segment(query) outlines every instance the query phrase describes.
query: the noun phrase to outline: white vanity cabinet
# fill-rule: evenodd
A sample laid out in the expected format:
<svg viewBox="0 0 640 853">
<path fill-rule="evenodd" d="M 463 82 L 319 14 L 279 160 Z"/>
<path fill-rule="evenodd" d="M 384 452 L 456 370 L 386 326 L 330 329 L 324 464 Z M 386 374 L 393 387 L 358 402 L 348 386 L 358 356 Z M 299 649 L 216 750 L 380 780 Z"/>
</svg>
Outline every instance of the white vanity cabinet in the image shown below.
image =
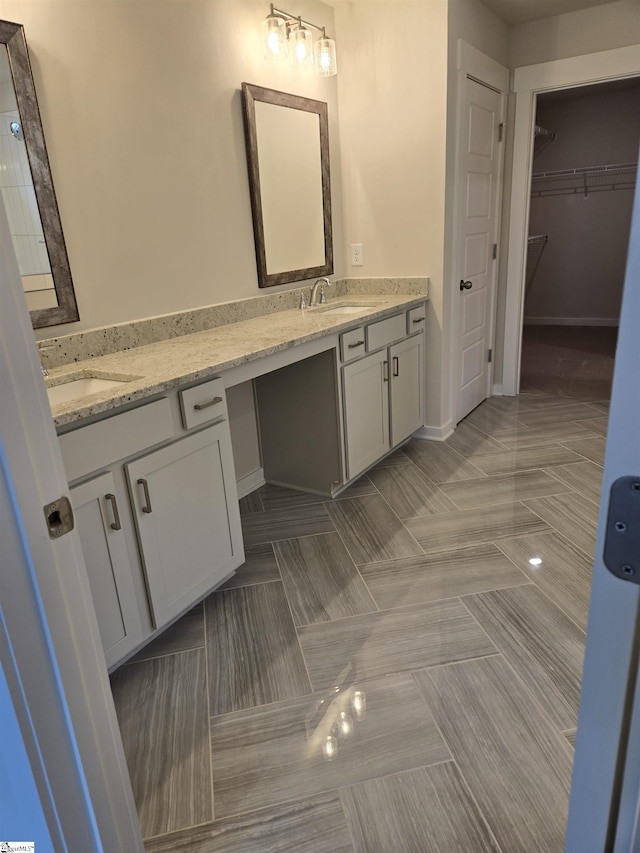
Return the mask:
<svg viewBox="0 0 640 853">
<path fill-rule="evenodd" d="M 222 380 L 213 380 L 81 427 L 59 436 L 73 507 L 89 577 L 107 665 L 112 668 L 233 573 L 244 560 L 231 442 Z"/>
<path fill-rule="evenodd" d="M 348 479 L 354 478 L 421 427 L 424 422 L 424 306 L 409 311 L 347 333 L 341 342 L 341 351 L 343 355 L 342 382 L 347 475 Z M 359 357 L 353 356 L 353 345 L 359 345 L 364 339 L 368 353 Z"/>
</svg>

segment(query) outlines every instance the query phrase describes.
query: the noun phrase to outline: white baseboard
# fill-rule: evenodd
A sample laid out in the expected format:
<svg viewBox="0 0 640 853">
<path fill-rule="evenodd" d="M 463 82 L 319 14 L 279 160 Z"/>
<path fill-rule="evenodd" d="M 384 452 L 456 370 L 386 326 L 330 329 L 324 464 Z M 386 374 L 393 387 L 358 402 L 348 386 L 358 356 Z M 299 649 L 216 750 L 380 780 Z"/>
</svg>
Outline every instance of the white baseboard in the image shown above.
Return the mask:
<svg viewBox="0 0 640 853">
<path fill-rule="evenodd" d="M 236 483 L 237 489 L 238 499 L 241 499 L 265 484 L 264 471 L 262 467 L 240 478 Z"/>
<path fill-rule="evenodd" d="M 452 434 L 455 428 L 455 424 L 451 421 L 440 427 L 430 426 L 426 425 L 422 427 L 414 434 L 414 438 L 425 440 L 444 441 Z"/>
<path fill-rule="evenodd" d="M 619 318 L 598 318 L 576 317 L 524 317 L 524 325 L 552 325 L 575 326 L 592 326 L 615 327 L 619 326 Z"/>
<path fill-rule="evenodd" d="M 503 396 L 503 388 L 502 383 L 497 383 L 492 385 L 492 396 Z"/>
</svg>

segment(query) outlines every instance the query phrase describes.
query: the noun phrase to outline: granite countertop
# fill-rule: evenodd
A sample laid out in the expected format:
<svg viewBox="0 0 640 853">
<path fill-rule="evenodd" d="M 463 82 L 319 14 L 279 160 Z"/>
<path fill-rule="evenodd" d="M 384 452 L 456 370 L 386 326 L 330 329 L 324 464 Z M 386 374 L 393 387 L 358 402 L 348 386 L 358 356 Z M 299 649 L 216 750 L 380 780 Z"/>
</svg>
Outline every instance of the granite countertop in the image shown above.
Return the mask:
<svg viewBox="0 0 640 853">
<path fill-rule="evenodd" d="M 61 366 L 50 370 L 46 383 L 50 387 L 63 384 L 72 378 L 93 377 L 122 381 L 117 385 L 95 393 L 52 405 L 52 414 L 57 427 L 66 426 L 172 389 L 181 384 L 209 378 L 234 367 L 319 338 L 340 333 L 360 325 L 421 304 L 426 295 L 377 295 L 362 293 L 335 300 L 317 308 L 286 310 L 139 347 Z M 346 315 L 327 312 L 326 309 L 343 304 L 363 306 L 361 312 Z"/>
</svg>

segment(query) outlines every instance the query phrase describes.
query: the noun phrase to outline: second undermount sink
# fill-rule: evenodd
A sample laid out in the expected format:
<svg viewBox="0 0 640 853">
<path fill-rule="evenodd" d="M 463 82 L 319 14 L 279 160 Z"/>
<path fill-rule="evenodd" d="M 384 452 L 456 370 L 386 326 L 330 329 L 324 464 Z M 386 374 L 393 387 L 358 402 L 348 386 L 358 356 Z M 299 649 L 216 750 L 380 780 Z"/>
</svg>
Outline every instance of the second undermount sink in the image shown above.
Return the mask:
<svg viewBox="0 0 640 853">
<path fill-rule="evenodd" d="M 46 387 L 50 404 L 54 405 L 112 389 L 132 380 L 128 377 L 124 379 L 106 378 L 95 376 L 72 377 L 66 382 Z"/>
<path fill-rule="evenodd" d="M 360 305 L 348 304 L 339 304 L 334 306 L 328 305 L 314 309 L 316 313 L 321 313 L 344 314 L 344 315 L 353 314 L 372 309 L 373 306 L 358 304 Z"/>
</svg>

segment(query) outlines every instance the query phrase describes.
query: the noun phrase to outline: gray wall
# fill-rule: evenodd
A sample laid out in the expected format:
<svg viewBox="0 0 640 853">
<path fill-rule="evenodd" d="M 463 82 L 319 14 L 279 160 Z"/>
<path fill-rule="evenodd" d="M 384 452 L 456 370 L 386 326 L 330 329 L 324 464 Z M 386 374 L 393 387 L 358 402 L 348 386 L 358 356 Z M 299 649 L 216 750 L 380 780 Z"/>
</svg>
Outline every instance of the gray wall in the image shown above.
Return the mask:
<svg viewBox="0 0 640 853">
<path fill-rule="evenodd" d="M 583 193 L 532 198 L 530 212 L 530 234 L 549 234 L 549 240 L 528 290 L 525 305 L 525 322 L 563 322 L 588 325 L 617 323 L 624 275 L 633 196 L 631 189 Z M 585 167 L 637 161 L 640 138 L 640 78 L 620 91 L 609 91 L 607 87 L 586 87 L 576 91 L 576 95 L 540 96 L 536 122 L 557 133 L 557 139 L 534 158 L 533 172 Z"/>
</svg>

